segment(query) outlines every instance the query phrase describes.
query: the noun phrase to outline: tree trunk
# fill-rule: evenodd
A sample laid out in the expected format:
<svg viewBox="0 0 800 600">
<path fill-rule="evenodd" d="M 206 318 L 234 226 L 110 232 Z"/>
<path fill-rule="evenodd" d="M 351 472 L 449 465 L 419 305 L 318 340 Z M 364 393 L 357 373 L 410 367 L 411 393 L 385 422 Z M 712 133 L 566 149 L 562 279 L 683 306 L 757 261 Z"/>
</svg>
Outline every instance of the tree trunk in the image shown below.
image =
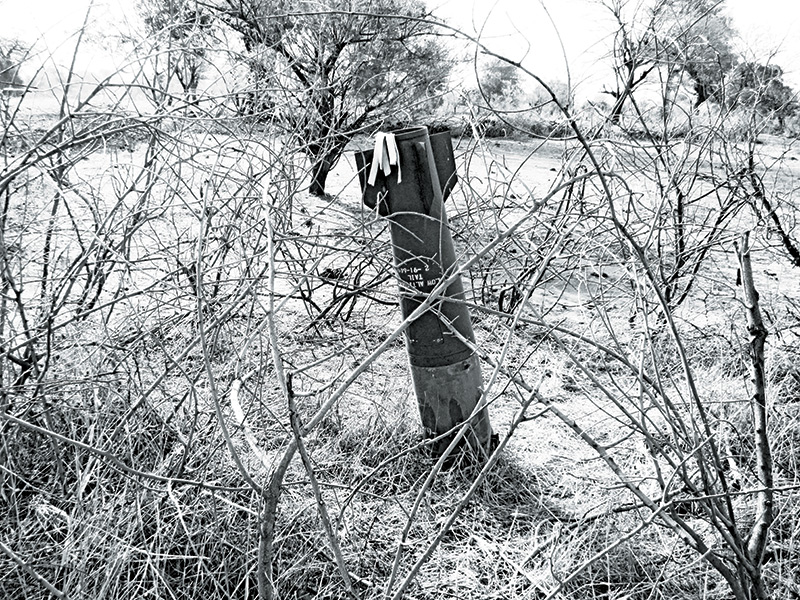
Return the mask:
<svg viewBox="0 0 800 600">
<path fill-rule="evenodd" d="M 326 156 L 318 159 L 312 164 L 311 175 L 311 181 L 309 189 L 309 193 L 315 196 L 325 196 L 325 187 L 327 178 L 332 166 L 331 162 L 326 159 Z"/>
<path fill-rule="evenodd" d="M 702 83 L 696 82 L 694 86 L 696 97 L 694 104 L 694 108 L 698 108 L 700 106 L 709 99 L 710 95 L 709 93 L 708 86 Z"/>
<path fill-rule="evenodd" d="M 345 136 L 338 136 L 329 147 L 323 147 L 317 146 L 308 151 L 308 155 L 312 164 L 311 169 L 311 182 L 309 188 L 309 193 L 315 196 L 324 196 L 327 178 L 331 169 L 335 166 L 344 150 L 350 138 Z"/>
<path fill-rule="evenodd" d="M 627 92 L 623 92 L 619 94 L 614 94 L 615 99 L 615 103 L 613 107 L 609 116 L 609 121 L 615 125 L 619 125 L 620 119 L 625 101 L 627 96 Z"/>
<path fill-rule="evenodd" d="M 766 216 L 771 220 L 775 228 L 781 239 L 781 242 L 784 248 L 789 255 L 792 263 L 795 267 L 800 267 L 800 250 L 791 238 L 786 230 L 783 226 L 779 216 L 769 200 L 761 179 L 755 170 L 754 145 L 752 142 L 748 152 L 748 160 L 747 175 L 750 181 L 752 188 L 754 197 L 759 200 L 767 214 Z M 756 202 L 752 204 L 755 209 L 756 215 L 760 217 Z"/>
<path fill-rule="evenodd" d="M 763 599 L 768 597 L 764 585 L 761 568 L 771 526 L 774 518 L 773 479 L 773 465 L 767 428 L 767 420 L 766 381 L 764 359 L 764 349 L 767 332 L 762 319 L 759 307 L 759 297 L 754 285 L 753 280 L 748 234 L 744 233 L 740 244 L 736 244 L 746 309 L 753 383 L 753 393 L 751 399 L 751 406 L 753 415 L 754 441 L 756 460 L 756 473 L 760 489 L 757 493 L 756 504 L 756 520 L 747 544 L 747 553 L 750 563 L 748 571 L 751 585 L 751 594 L 753 598 Z"/>
</svg>

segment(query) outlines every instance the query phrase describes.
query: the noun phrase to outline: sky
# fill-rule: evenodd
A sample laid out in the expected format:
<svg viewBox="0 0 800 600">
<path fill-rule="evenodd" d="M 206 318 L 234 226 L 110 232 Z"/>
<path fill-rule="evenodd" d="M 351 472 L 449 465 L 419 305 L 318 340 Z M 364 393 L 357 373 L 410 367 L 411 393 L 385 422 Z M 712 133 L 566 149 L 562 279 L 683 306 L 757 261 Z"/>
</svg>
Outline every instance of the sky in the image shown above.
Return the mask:
<svg viewBox="0 0 800 600">
<path fill-rule="evenodd" d="M 613 28 L 596 0 L 426 0 L 435 13 L 469 34 L 481 31 L 481 40 L 492 49 L 517 60 L 546 80 L 568 80 L 584 97 L 599 92 L 597 60 L 607 54 Z M 745 43 L 741 50 L 762 61 L 777 49 L 777 53 L 771 61 L 784 69 L 786 82 L 800 91 L 800 2 L 796 0 L 726 0 L 726 8 Z M 47 49 L 68 56 L 70 34 L 80 27 L 90 0 L 0 0 L 0 37 L 20 37 L 27 40 L 40 39 Z M 90 40 L 102 47 L 104 35 L 122 32 L 128 27 L 127 19 L 133 19 L 132 0 L 93 0 L 92 19 L 96 23 Z M 113 60 L 111 53 L 95 53 L 92 59 L 98 66 Z"/>
<path fill-rule="evenodd" d="M 513 59 L 521 60 L 525 66 L 545 79 L 566 81 L 568 75 L 574 87 L 597 88 L 597 60 L 607 55 L 614 27 L 598 0 L 429 0 L 429 5 L 453 24 L 468 32 L 482 31 L 481 39 L 488 47 Z M 763 61 L 775 54 L 770 61 L 784 68 L 786 82 L 800 91 L 800 2 L 796 0 L 726 0 L 725 9 L 743 41 L 740 51 L 747 56 Z M 583 89 L 584 95 L 591 95 L 591 89 Z"/>
</svg>

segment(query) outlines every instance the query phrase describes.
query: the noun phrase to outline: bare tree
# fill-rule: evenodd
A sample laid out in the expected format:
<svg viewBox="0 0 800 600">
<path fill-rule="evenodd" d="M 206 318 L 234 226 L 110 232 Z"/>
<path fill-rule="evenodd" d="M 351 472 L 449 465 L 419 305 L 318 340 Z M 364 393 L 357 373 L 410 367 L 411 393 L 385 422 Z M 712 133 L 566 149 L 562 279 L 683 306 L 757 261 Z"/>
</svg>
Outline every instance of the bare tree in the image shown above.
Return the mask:
<svg viewBox="0 0 800 600">
<path fill-rule="evenodd" d="M 241 34 L 246 50 L 244 58 L 250 69 L 256 109 L 266 109 L 270 118 L 299 137 L 298 143 L 311 162 L 310 193 L 324 195 L 327 176 L 352 136 L 384 122 L 403 122 L 427 103 L 434 102 L 449 72 L 449 64 L 444 47 L 431 37 L 433 30 L 424 3 L 418 0 L 345 1 L 333 0 L 326 2 L 295 0 L 275 4 L 259 0 L 219 0 L 213 10 L 230 27 Z"/>
</svg>

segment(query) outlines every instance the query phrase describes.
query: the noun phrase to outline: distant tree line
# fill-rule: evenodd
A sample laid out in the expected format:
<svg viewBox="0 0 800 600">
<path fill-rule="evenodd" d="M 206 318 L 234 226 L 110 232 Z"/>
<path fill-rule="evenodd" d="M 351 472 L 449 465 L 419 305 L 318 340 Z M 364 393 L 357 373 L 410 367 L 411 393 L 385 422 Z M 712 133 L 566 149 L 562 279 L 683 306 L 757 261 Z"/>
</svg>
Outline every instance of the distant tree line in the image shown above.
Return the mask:
<svg viewBox="0 0 800 600">
<path fill-rule="evenodd" d="M 631 109 L 637 93 L 658 80 L 664 106 L 674 106 L 680 94 L 688 95 L 691 107 L 695 109 L 707 103 L 729 110 L 744 107 L 754 109 L 763 116 L 775 120 L 781 130 L 785 128 L 786 120 L 800 113 L 795 91 L 784 81 L 784 70 L 776 64 L 744 59 L 736 49 L 737 33 L 725 11 L 725 0 L 657 0 L 647 3 L 624 0 L 604 0 L 602 5 L 609 12 L 615 25 L 609 58 L 614 80 L 602 89 L 612 100 L 601 108 L 610 124 L 619 125 L 626 109 Z M 477 56 L 474 62 L 478 88 L 465 93 L 466 100 L 509 115 L 527 109 L 538 111 L 548 106 L 554 109 L 550 95 L 539 88 L 527 90 L 515 65 L 502 59 Z M 570 106 L 573 100 L 571 91 L 564 83 L 550 82 L 549 86 L 555 91 L 562 106 Z"/>
<path fill-rule="evenodd" d="M 327 177 L 353 136 L 383 126 L 428 118 L 441 101 L 453 64 L 447 49 L 435 35 L 437 28 L 423 0 L 139 0 L 138 5 L 147 34 L 157 42 L 159 64 L 153 82 L 153 96 L 170 103 L 175 97 L 165 91 L 171 82 L 179 83 L 187 106 L 197 103 L 197 89 L 203 69 L 209 63 L 208 50 L 234 40 L 242 47 L 228 53 L 234 63 L 247 74 L 230 98 L 238 114 L 262 121 L 288 136 L 310 162 L 310 193 L 324 195 Z M 736 34 L 722 0 L 657 0 L 647 3 L 624 0 L 603 0 L 616 25 L 610 56 L 614 80 L 602 90 L 612 99 L 604 109 L 606 121 L 617 126 L 638 90 L 659 77 L 665 94 L 665 106 L 677 102 L 678 93 L 690 93 L 693 108 L 709 103 L 728 109 L 746 106 L 775 121 L 781 130 L 800 107 L 793 91 L 784 81 L 784 71 L 779 65 L 743 60 L 735 49 Z M 501 60 L 483 59 L 474 62 L 479 89 L 462 93 L 462 100 L 498 111 L 529 108 L 542 114 L 542 107 L 553 106 L 548 94 L 524 91 L 517 66 Z M 563 84 L 554 84 L 564 107 L 573 103 L 572 92 Z"/>
<path fill-rule="evenodd" d="M 783 70 L 777 65 L 742 60 L 733 47 L 737 33 L 725 11 L 725 0 L 660 0 L 646 7 L 621 0 L 608 0 L 606 4 L 617 25 L 612 53 L 616 85 L 604 91 L 614 99 L 609 116 L 611 122 L 618 123 L 625 106 L 635 91 L 657 72 L 666 77 L 668 90 L 675 94 L 681 86 L 691 89 L 694 95 L 693 104 L 695 108 L 708 101 L 729 109 L 741 106 L 753 107 L 763 114 L 775 117 L 783 128 L 786 118 L 797 114 L 799 106 L 793 91 L 783 80 Z"/>
</svg>

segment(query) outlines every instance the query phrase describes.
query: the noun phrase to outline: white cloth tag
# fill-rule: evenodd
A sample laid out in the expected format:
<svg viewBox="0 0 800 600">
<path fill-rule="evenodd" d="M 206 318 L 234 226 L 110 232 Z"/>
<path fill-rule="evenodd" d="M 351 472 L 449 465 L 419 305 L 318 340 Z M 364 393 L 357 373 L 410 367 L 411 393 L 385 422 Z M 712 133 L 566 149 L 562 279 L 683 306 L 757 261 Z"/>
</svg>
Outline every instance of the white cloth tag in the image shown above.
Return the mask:
<svg viewBox="0 0 800 600">
<path fill-rule="evenodd" d="M 391 172 L 391 166 L 396 164 L 398 173 L 397 178 L 398 183 L 402 182 L 398 147 L 396 142 L 395 135 L 391 133 L 378 132 L 376 135 L 373 158 L 368 180 L 369 185 L 374 185 L 380 168 L 387 177 Z"/>
</svg>

